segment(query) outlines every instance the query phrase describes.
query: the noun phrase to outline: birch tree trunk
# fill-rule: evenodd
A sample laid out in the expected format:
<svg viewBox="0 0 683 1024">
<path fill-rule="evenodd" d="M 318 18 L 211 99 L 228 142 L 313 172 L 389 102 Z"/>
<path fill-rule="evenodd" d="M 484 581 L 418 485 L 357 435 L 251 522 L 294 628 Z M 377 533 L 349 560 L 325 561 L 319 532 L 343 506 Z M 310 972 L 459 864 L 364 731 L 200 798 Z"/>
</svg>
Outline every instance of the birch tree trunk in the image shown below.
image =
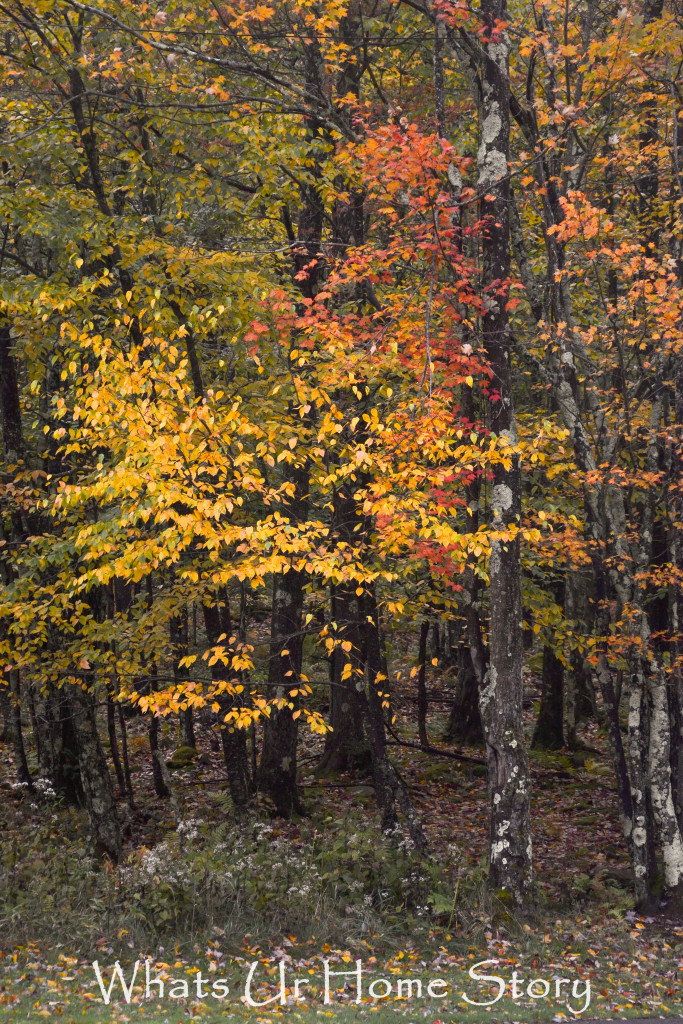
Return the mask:
<svg viewBox="0 0 683 1024">
<path fill-rule="evenodd" d="M 499 538 L 492 541 L 489 567 L 490 587 L 489 665 L 479 697 L 488 764 L 490 808 L 490 887 L 507 892 L 517 905 L 524 905 L 529 896 L 532 879 L 529 771 L 524 742 L 522 711 L 522 667 L 523 647 L 519 541 L 509 533 L 517 528 L 521 513 L 521 481 L 518 459 L 512 455 L 508 469 L 502 462 L 495 466 L 492 493 L 492 529 Z M 483 223 L 482 256 L 482 288 L 487 309 L 482 318 L 483 341 L 493 374 L 489 411 L 491 430 L 498 439 L 499 450 L 517 444 L 510 370 L 510 334 L 506 302 L 510 275 L 509 228 L 510 185 L 508 169 L 510 134 L 509 75 L 510 42 L 506 32 L 497 26 L 508 19 L 506 0 L 483 0 L 480 10 L 484 34 L 480 108 L 481 138 L 478 156 L 478 185 Z"/>
</svg>

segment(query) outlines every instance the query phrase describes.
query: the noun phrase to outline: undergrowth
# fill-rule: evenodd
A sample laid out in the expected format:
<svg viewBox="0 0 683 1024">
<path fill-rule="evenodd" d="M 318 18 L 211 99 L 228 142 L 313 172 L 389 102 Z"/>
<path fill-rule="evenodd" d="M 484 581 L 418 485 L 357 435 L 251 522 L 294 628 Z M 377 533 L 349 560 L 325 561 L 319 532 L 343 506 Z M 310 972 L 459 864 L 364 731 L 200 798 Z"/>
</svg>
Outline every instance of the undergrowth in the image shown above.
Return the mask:
<svg viewBox="0 0 683 1024">
<path fill-rule="evenodd" d="M 71 826 L 77 813 L 68 808 L 57 808 L 32 825 L 29 850 L 17 838 L 0 853 L 0 932 L 8 946 L 52 939 L 67 919 L 70 941 L 85 951 L 104 936 L 115 945 L 151 948 L 170 937 L 191 940 L 218 933 L 241 942 L 246 932 L 262 938 L 291 932 L 303 940 L 315 934 L 317 941 L 343 943 L 382 934 L 420 934 L 439 917 L 452 924 L 457 921 L 467 889 L 472 890 L 473 876 L 462 886 L 454 855 L 449 866 L 418 857 L 403 836 L 381 838 L 363 827 L 362 812 L 338 820 L 330 816 L 277 825 L 251 816 L 237 824 L 225 815 L 221 824 L 187 817 L 151 848 L 139 848 L 118 867 L 95 864 L 86 852 L 78 831 Z"/>
</svg>

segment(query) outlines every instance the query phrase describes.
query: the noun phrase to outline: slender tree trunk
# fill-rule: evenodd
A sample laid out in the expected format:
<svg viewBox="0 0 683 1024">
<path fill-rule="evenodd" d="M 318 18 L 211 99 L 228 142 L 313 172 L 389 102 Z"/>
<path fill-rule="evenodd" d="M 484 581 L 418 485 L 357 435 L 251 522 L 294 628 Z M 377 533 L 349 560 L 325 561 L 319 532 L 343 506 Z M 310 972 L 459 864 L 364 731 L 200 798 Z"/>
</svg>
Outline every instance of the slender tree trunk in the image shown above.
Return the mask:
<svg viewBox="0 0 683 1024">
<path fill-rule="evenodd" d="M 305 573 L 292 567 L 289 571 L 275 577 L 273 585 L 270 655 L 268 680 L 269 686 L 269 698 L 285 702 L 282 708 L 271 707 L 270 715 L 264 720 L 263 741 L 258 778 L 258 788 L 272 799 L 278 815 L 288 818 L 294 813 L 303 814 L 305 809 L 297 788 L 297 754 L 298 720 L 292 716 L 299 702 L 289 694 L 291 690 L 298 689 L 302 664 L 303 646 L 302 621 Z"/>
<path fill-rule="evenodd" d="M 21 684 L 18 670 L 12 668 L 9 673 L 9 682 L 12 725 L 12 737 L 17 781 L 28 786 L 29 790 L 33 792 L 33 784 L 27 760 L 23 736 L 21 694 Z"/>
<path fill-rule="evenodd" d="M 671 779 L 671 727 L 666 672 L 660 653 L 653 641 L 649 620 L 644 605 L 644 592 L 638 580 L 652 563 L 656 502 L 654 488 L 650 487 L 642 522 L 632 588 L 637 640 L 636 670 L 632 675 L 632 696 L 641 695 L 641 722 L 645 719 L 646 727 L 643 733 L 640 765 L 644 765 L 647 774 L 645 792 L 648 799 L 648 871 L 649 891 L 648 896 L 652 896 L 652 882 L 656 880 L 654 856 L 655 829 L 649 821 L 653 817 L 662 854 L 664 873 L 664 884 L 667 892 L 678 897 L 683 893 L 683 842 L 676 814 Z M 659 435 L 663 411 L 662 402 L 660 397 L 652 403 L 647 463 L 648 472 L 654 477 L 659 469 Z M 629 728 L 631 732 L 631 719 L 629 715 Z"/>
<path fill-rule="evenodd" d="M 129 807 L 132 810 L 135 806 L 134 792 L 132 785 L 127 736 L 127 727 L 123 707 L 119 702 L 118 707 L 118 712 L 119 728 L 121 736 L 121 750 L 124 784 L 124 790 Z"/>
<path fill-rule="evenodd" d="M 237 815 L 249 803 L 253 792 L 253 783 L 250 771 L 245 729 L 239 729 L 224 720 L 232 710 L 241 706 L 241 698 L 224 694 L 216 697 L 221 709 L 220 714 L 222 720 L 221 739 L 230 795 Z M 203 613 L 208 642 L 211 647 L 217 645 L 219 636 L 224 633 L 228 638 L 231 634 L 231 624 L 228 597 L 226 593 L 221 593 L 214 604 L 203 604 Z M 211 669 L 214 681 L 232 680 L 235 672 L 218 662 Z"/>
<path fill-rule="evenodd" d="M 11 352 L 11 332 L 9 323 L 2 321 L 0 325 L 0 413 L 2 425 L 4 457 L 8 464 L 16 464 L 23 458 L 24 444 L 19 389 L 15 362 Z M 26 756 L 21 717 L 21 686 L 19 673 L 15 668 L 9 671 L 9 705 L 12 729 L 12 737 L 17 780 L 33 789 Z M 3 583 L 9 583 L 13 579 L 14 569 L 9 560 L 3 554 L 1 579 Z M 17 540 L 23 532 L 20 525 L 15 520 L 11 532 Z M 0 539 L 4 539 L 0 525 Z"/>
<path fill-rule="evenodd" d="M 649 732 L 648 761 L 652 806 L 662 854 L 665 887 L 668 892 L 680 894 L 683 880 L 683 844 L 675 808 L 673 791 L 671 785 L 670 748 L 671 726 L 667 696 L 667 682 L 663 665 L 653 662 L 655 657 L 651 655 L 653 661 L 648 670 Z"/>
<path fill-rule="evenodd" d="M 564 715 L 564 666 L 551 647 L 547 644 L 543 650 L 542 673 L 542 692 L 540 709 L 531 744 L 532 749 L 553 750 L 561 749 L 564 745 L 563 721 Z"/>
<path fill-rule="evenodd" d="M 683 831 L 683 640 L 681 634 L 683 627 L 683 594 L 680 586 L 670 586 L 669 599 L 669 632 L 672 639 L 672 666 L 670 688 L 670 700 L 672 729 L 671 748 L 672 782 L 675 807 L 679 825 Z M 674 377 L 674 435 L 671 454 L 671 479 L 680 481 L 683 477 L 683 359 L 679 358 Z M 670 564 L 679 572 L 683 572 L 683 540 L 681 536 L 679 523 L 683 522 L 683 488 L 672 487 L 668 544 Z M 680 283 L 683 288 L 683 260 L 679 274 Z M 678 129 L 683 134 L 683 123 Z"/>
<path fill-rule="evenodd" d="M 577 727 L 592 716 L 597 719 L 598 711 L 594 687 L 585 660 L 583 652 L 575 646 L 569 652 L 568 661 L 565 671 L 565 705 L 564 709 L 565 741 L 568 749 L 575 749 L 580 745 L 577 735 Z M 578 636 L 579 622 L 583 623 L 585 629 L 592 620 L 585 587 L 579 573 L 569 564 L 566 575 L 564 618 L 574 634 Z"/>
<path fill-rule="evenodd" d="M 676 666 L 673 672 L 669 688 L 669 714 L 671 726 L 670 757 L 672 791 L 675 811 L 679 825 L 679 829 L 683 830 L 683 680 L 680 666 Z M 676 652 L 674 656 L 677 661 Z"/>
<path fill-rule="evenodd" d="M 331 589 L 331 621 L 337 624 L 337 639 L 341 641 L 331 654 L 330 704 L 329 723 L 333 730 L 327 734 L 323 755 L 317 769 L 318 774 L 329 772 L 367 770 L 371 763 L 369 746 L 356 694 L 356 686 L 363 685 L 364 669 L 359 656 L 361 644 L 358 629 L 357 597 L 351 588 L 340 585 Z M 344 651 L 340 645 L 346 640 L 352 644 L 351 652 Z"/>
<path fill-rule="evenodd" d="M 180 746 L 197 748 L 193 709 L 189 707 L 180 711 Z"/>
<path fill-rule="evenodd" d="M 74 719 L 68 697 L 68 687 L 60 689 L 49 685 L 46 690 L 38 692 L 35 697 L 36 707 L 36 724 L 41 737 L 40 749 L 41 753 L 40 770 L 50 781 L 55 791 L 70 804 L 83 805 L 83 794 L 78 766 L 77 743 L 74 727 Z"/>
<path fill-rule="evenodd" d="M 479 697 L 489 771 L 490 820 L 490 886 L 495 890 L 505 890 L 519 906 L 527 902 L 532 880 L 530 802 L 530 779 L 525 748 L 522 712 L 522 655 L 523 651 L 519 540 L 508 532 L 518 529 L 521 513 L 521 483 L 518 457 L 512 455 L 509 469 L 499 462 L 493 469 L 491 528 L 503 538 L 492 540 L 489 567 L 490 619 L 489 668 Z M 510 131 L 509 88 L 509 37 L 499 26 L 507 21 L 506 0 L 481 0 L 481 21 L 487 38 L 481 70 L 481 141 L 478 156 L 478 183 L 484 232 L 482 243 L 482 288 L 489 307 L 482 319 L 483 340 L 493 377 L 491 386 L 500 397 L 489 400 L 490 425 L 501 449 L 517 444 L 511 383 L 509 322 L 506 306 L 510 275 L 509 230 L 510 188 L 508 170 Z"/>
<path fill-rule="evenodd" d="M 157 716 L 152 710 L 147 713 L 148 723 L 148 734 L 154 789 L 157 796 L 162 799 L 168 799 L 170 795 L 157 755 L 159 750 L 159 721 Z M 153 662 L 150 669 L 150 675 L 147 682 L 147 686 L 150 693 L 155 693 L 157 689 L 157 665 Z"/>
<path fill-rule="evenodd" d="M 177 683 L 182 681 L 183 673 L 179 663 L 189 652 L 189 640 L 188 631 L 189 625 L 187 607 L 181 614 L 172 618 L 169 624 L 171 646 L 174 653 L 173 670 L 174 677 Z M 196 748 L 196 741 L 194 725 L 194 717 L 192 707 L 188 707 L 179 711 L 179 729 L 180 745 L 184 747 Z"/>
<path fill-rule="evenodd" d="M 428 706 L 426 686 L 426 675 L 427 643 L 430 626 L 430 619 L 424 619 L 421 625 L 419 641 L 417 687 L 417 720 L 419 741 L 424 750 L 429 748 L 429 739 L 427 731 L 427 716 Z"/>
<path fill-rule="evenodd" d="M 0 322 L 0 414 L 2 418 L 3 442 L 5 458 L 8 463 L 15 463 L 24 456 L 24 444 L 19 389 L 15 362 L 11 352 L 12 343 L 10 325 L 6 322 Z"/>
<path fill-rule="evenodd" d="M 279 815 L 289 817 L 294 813 L 304 813 L 304 807 L 296 784 L 297 763 L 298 720 L 292 717 L 298 703 L 291 700 L 290 691 L 298 688 L 302 668 L 303 646 L 302 625 L 305 573 L 293 567 L 273 578 L 270 654 L 268 679 L 270 695 L 292 706 L 273 707 L 264 723 L 262 748 L 258 776 L 258 789 L 270 796 Z M 286 222 L 292 243 L 292 275 L 304 300 L 314 299 L 322 277 L 323 264 L 320 250 L 325 208 L 317 184 L 309 180 L 300 184 L 300 203 L 296 238 L 291 224 Z M 288 467 L 288 475 L 295 492 L 282 513 L 297 522 L 305 521 L 308 506 L 309 470 L 306 459 L 302 464 Z M 319 101 L 326 73 L 317 41 L 313 38 L 306 44 L 304 64 L 305 73 L 304 90 L 314 106 Z M 311 143 L 310 162 L 316 177 L 321 175 L 317 152 L 317 142 L 323 130 L 315 116 L 305 115 L 304 120 L 307 135 Z M 313 411 L 303 422 L 310 425 Z M 296 338 L 292 337 L 291 348 L 296 346 Z"/>
<path fill-rule="evenodd" d="M 11 726 L 11 707 L 8 681 L 2 680 L 0 683 L 0 714 L 2 717 L 2 725 L 0 728 L 0 742 L 6 742 L 11 738 L 12 727 Z"/>
<path fill-rule="evenodd" d="M 96 856 L 107 856 L 116 864 L 121 858 L 122 846 L 113 793 L 105 756 L 99 736 L 93 695 L 85 691 L 77 684 L 73 684 L 69 697 L 69 702 L 73 710 L 75 735 L 77 740 L 79 766 L 85 806 L 89 817 Z"/>
<path fill-rule="evenodd" d="M 367 680 L 367 694 L 364 687 L 359 693 L 369 736 L 376 797 L 382 820 L 382 830 L 387 833 L 396 833 L 398 826 L 395 805 L 397 801 L 405 820 L 411 840 L 417 850 L 427 851 L 427 842 L 419 819 L 406 788 L 389 758 L 387 749 L 384 711 L 388 682 L 383 667 L 381 629 L 376 594 L 373 587 L 366 586 L 365 592 L 359 600 L 359 622 Z"/>
<path fill-rule="evenodd" d="M 361 615 L 355 582 L 332 585 L 330 599 L 330 619 L 332 636 L 337 644 L 330 657 L 330 712 L 329 721 L 333 731 L 327 734 L 324 752 L 318 771 L 343 770 L 372 767 L 372 754 L 359 694 L 365 684 L 365 664 L 362 653 L 363 641 L 359 623 Z M 351 545 L 358 540 L 357 526 L 363 521 L 358 515 L 358 506 L 352 495 L 342 485 L 334 493 L 332 531 L 342 544 Z M 341 647 L 343 643 L 352 645 L 347 652 Z"/>
<path fill-rule="evenodd" d="M 36 709 L 36 705 L 33 687 L 31 683 L 27 681 L 26 689 L 28 709 L 32 735 L 37 759 L 40 765 L 41 760 L 41 739 L 38 726 Z"/>
<path fill-rule="evenodd" d="M 478 700 L 479 682 L 474 668 L 470 648 L 462 642 L 458 649 L 458 666 L 455 696 L 444 735 L 444 739 L 451 743 L 471 745 L 482 745 L 484 741 Z"/>
<path fill-rule="evenodd" d="M 119 796 L 123 797 L 125 793 L 125 781 L 118 746 L 118 742 L 116 732 L 116 707 L 111 694 L 111 688 L 107 686 L 107 727 L 111 754 L 119 790 Z"/>
</svg>

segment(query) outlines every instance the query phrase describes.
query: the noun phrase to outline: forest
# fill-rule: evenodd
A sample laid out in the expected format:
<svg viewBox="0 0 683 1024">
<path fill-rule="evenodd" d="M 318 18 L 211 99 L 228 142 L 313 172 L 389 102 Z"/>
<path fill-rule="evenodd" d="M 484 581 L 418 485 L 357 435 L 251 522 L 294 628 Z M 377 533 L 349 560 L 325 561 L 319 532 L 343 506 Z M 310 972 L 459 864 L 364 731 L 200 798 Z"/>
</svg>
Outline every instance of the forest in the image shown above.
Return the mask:
<svg viewBox="0 0 683 1024">
<path fill-rule="evenodd" d="M 358 950 L 425 966 L 499 957 L 535 965 L 580 964 L 611 1012 L 671 1009 L 683 943 L 683 6 L 673 0 L 0 0 L 0 999 L 22 1019 L 84 1010 L 12 987 L 17 962 L 57 989 L 90 958 L 187 955 L 270 957 L 292 947 L 354 960 Z M 530 996 L 528 1013 L 563 1015 Z"/>
</svg>

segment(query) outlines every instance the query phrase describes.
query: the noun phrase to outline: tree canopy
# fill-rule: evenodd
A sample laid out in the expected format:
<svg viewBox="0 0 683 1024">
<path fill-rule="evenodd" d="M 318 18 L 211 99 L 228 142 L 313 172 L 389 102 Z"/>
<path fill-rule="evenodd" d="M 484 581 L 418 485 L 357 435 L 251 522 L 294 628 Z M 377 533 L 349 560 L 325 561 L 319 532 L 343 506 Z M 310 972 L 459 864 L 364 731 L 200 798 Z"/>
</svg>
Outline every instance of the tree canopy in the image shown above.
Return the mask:
<svg viewBox="0 0 683 1024">
<path fill-rule="evenodd" d="M 116 770 L 120 802 L 130 790 L 118 749 L 131 707 L 145 714 L 159 799 L 170 794 L 158 740 L 159 719 L 177 718 L 184 747 L 194 748 L 198 716 L 221 736 L 229 794 L 237 816 L 262 792 L 285 818 L 304 810 L 296 775 L 300 726 L 324 736 L 323 765 L 371 771 L 382 827 L 428 849 L 423 824 L 387 748 L 395 725 L 387 628 L 393 623 L 420 636 L 415 678 L 420 746 L 428 751 L 426 681 L 428 632 L 437 631 L 437 664 L 456 666 L 450 740 L 483 740 L 489 780 L 489 885 L 524 906 L 533 894 L 530 780 L 523 715 L 524 663 L 531 645 L 543 652 L 542 697 L 533 746 L 574 747 L 582 718 L 595 717 L 607 734 L 638 905 L 683 883 L 682 501 L 683 339 L 681 11 L 661 0 L 511 2 L 498 0 L 232 0 L 226 3 L 8 0 L 0 5 L 0 197 L 0 402 L 3 448 L 0 470 L 0 683 L 12 729 L 18 779 L 32 787 L 38 774 L 88 811 L 97 851 L 115 861 L 124 855 L 108 758 Z M 98 706 L 108 706 L 109 753 L 98 735 Z"/>
</svg>

